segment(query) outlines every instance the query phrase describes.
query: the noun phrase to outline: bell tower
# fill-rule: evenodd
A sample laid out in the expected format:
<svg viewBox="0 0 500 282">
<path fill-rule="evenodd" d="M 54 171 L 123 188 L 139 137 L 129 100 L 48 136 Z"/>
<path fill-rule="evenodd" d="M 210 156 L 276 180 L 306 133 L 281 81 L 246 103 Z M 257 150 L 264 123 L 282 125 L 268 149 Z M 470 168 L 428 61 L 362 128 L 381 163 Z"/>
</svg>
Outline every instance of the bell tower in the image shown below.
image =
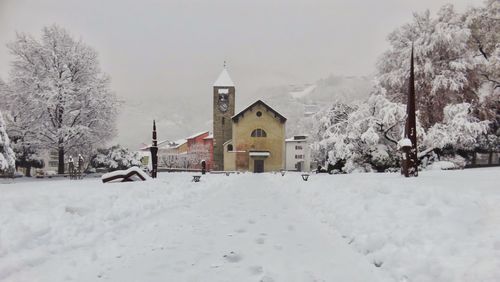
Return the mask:
<svg viewBox="0 0 500 282">
<path fill-rule="evenodd" d="M 224 63 L 224 68 L 213 85 L 213 148 L 214 170 L 224 170 L 223 149 L 223 144 L 232 138 L 232 117 L 235 113 L 235 86 L 228 73 L 225 62 Z"/>
</svg>

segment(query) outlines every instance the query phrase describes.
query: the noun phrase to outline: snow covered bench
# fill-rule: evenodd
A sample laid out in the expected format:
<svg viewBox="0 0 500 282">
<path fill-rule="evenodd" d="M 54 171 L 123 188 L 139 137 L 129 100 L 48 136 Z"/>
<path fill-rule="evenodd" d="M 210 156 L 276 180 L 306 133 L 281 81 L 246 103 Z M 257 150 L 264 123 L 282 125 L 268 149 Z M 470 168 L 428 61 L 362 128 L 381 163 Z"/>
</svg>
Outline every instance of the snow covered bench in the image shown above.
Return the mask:
<svg viewBox="0 0 500 282">
<path fill-rule="evenodd" d="M 144 181 L 150 178 L 149 177 L 144 171 L 137 167 L 132 167 L 126 170 L 120 170 L 104 174 L 101 178 L 103 182 L 103 183 L 112 182 L 117 182 L 138 181 Z"/>
</svg>

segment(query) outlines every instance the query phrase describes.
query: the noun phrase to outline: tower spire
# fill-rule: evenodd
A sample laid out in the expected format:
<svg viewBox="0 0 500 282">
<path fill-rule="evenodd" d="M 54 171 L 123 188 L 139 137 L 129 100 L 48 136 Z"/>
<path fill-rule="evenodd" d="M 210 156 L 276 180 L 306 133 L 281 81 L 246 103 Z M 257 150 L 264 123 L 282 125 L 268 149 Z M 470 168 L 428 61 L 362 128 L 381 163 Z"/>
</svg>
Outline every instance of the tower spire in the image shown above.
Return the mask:
<svg viewBox="0 0 500 282">
<path fill-rule="evenodd" d="M 156 178 L 157 176 L 158 156 L 157 154 L 158 152 L 157 136 L 155 120 L 153 120 L 153 125 L 152 140 L 152 144 L 150 148 L 152 164 L 151 176 L 152 178 Z"/>
<path fill-rule="evenodd" d="M 418 176 L 418 160 L 417 143 L 416 120 L 416 107 L 414 67 L 414 46 L 412 41 L 411 51 L 409 85 L 407 99 L 407 117 L 405 127 L 404 137 L 411 141 L 411 148 L 407 148 L 405 159 L 403 163 L 404 170 L 403 170 L 406 177 L 411 176 Z"/>
</svg>

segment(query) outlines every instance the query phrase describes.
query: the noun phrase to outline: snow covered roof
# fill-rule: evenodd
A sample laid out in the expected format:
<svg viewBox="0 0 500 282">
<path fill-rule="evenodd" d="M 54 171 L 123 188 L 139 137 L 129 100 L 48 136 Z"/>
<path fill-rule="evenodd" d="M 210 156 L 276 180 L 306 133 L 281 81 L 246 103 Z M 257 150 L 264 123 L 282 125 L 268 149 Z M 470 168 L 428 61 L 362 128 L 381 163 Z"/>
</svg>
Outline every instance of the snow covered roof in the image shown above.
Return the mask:
<svg viewBox="0 0 500 282">
<path fill-rule="evenodd" d="M 173 148 L 175 149 L 186 143 L 188 141 L 185 139 L 179 139 L 179 140 L 172 142 L 169 144 L 169 148 Z"/>
<path fill-rule="evenodd" d="M 217 79 L 214 83 L 213 86 L 216 87 L 225 86 L 229 87 L 233 87 L 235 86 L 233 82 L 228 73 L 226 68 L 224 68 Z"/>
<path fill-rule="evenodd" d="M 192 139 L 197 137 L 201 135 L 209 133 L 209 131 L 204 131 L 197 133 L 190 136 L 185 139 Z"/>
<path fill-rule="evenodd" d="M 213 134 L 210 134 L 206 137 L 202 139 L 206 140 L 209 139 L 213 139 Z"/>
<path fill-rule="evenodd" d="M 146 145 L 144 142 L 143 145 L 139 150 L 149 150 L 149 149 L 152 145 L 153 144 Z M 158 142 L 157 146 L 159 147 L 163 145 L 164 144 L 169 142 L 169 140 L 165 140 Z"/>
</svg>

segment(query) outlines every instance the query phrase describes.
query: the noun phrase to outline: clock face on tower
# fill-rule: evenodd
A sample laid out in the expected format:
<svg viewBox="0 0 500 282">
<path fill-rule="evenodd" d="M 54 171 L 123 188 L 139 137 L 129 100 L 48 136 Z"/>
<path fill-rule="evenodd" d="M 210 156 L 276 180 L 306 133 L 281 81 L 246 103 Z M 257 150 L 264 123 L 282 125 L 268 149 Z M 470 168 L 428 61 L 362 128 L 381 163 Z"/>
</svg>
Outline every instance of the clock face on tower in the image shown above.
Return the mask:
<svg viewBox="0 0 500 282">
<path fill-rule="evenodd" d="M 219 94 L 218 105 L 219 110 L 222 112 L 226 112 L 228 110 L 229 104 L 228 98 L 228 94 Z"/>
</svg>

